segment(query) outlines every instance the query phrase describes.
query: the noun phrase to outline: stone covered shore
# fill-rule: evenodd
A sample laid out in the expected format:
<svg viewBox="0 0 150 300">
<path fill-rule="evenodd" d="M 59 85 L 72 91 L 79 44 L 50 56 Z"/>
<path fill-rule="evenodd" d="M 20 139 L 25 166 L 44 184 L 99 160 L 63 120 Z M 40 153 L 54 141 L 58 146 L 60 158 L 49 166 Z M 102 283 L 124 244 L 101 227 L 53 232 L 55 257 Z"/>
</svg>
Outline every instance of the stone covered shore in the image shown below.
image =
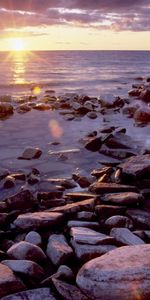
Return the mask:
<svg viewBox="0 0 150 300">
<path fill-rule="evenodd" d="M 49 178 L 46 190 L 38 190 L 41 179 L 41 174 L 37 168 L 31 168 L 30 172 L 0 168 L 0 185 L 1 191 L 9 191 L 18 185 L 20 190 L 15 194 L 4 198 L 0 203 L 0 298 L 6 300 L 37 299 L 54 300 L 58 299 L 73 300 L 130 300 L 150 300 L 150 149 L 146 149 L 141 145 L 136 145 L 133 139 L 126 134 L 126 128 L 119 127 L 115 126 L 105 126 L 100 130 L 90 132 L 82 139 L 82 146 L 87 150 L 100 155 L 101 166 L 92 170 L 88 176 L 84 176 L 77 172 L 71 175 L 71 179 L 61 178 Z M 147 83 L 134 85 L 127 98 L 123 99 L 119 97 L 102 99 L 74 94 L 60 97 L 50 96 L 48 90 L 44 98 L 37 100 L 32 96 L 18 104 L 14 103 L 7 97 L 2 97 L 0 105 L 0 118 L 5 119 L 16 113 L 28 113 L 31 109 L 44 110 L 58 110 L 68 123 L 85 116 L 89 117 L 91 123 L 93 119 L 110 114 L 122 113 L 133 119 L 137 126 L 148 126 L 150 119 L 150 94 L 149 77 Z M 18 159 L 22 160 L 38 160 L 43 154 L 40 148 L 28 147 L 21 153 Z M 60 159 L 67 160 L 67 154 L 60 152 Z M 36 191 L 32 189 L 33 185 L 37 187 Z M 106 158 L 101 161 L 101 154 Z"/>
</svg>

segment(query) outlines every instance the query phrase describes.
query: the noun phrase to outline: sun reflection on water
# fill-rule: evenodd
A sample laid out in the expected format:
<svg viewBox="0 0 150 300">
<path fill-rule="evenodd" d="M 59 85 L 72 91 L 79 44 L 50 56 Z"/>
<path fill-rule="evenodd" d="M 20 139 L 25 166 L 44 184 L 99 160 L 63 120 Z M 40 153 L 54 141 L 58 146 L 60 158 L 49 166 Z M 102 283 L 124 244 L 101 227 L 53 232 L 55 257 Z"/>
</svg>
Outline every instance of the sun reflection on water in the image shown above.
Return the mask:
<svg viewBox="0 0 150 300">
<path fill-rule="evenodd" d="M 25 74 L 26 72 L 26 68 L 28 61 L 29 57 L 29 53 L 20 51 L 13 51 L 15 52 L 11 52 L 11 56 L 13 65 L 13 82 L 16 84 L 25 84 L 26 82 Z"/>
</svg>

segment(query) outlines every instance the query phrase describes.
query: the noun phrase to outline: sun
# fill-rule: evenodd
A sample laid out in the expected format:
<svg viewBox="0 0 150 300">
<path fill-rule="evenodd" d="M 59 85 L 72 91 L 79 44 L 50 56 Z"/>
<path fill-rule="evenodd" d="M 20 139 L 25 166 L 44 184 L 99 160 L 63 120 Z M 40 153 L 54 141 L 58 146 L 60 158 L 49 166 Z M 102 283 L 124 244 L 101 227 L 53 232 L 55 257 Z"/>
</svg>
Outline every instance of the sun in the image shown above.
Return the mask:
<svg viewBox="0 0 150 300">
<path fill-rule="evenodd" d="M 10 47 L 11 51 L 23 51 L 27 50 L 25 48 L 25 43 L 23 39 L 19 38 L 13 38 L 9 40 Z"/>
</svg>

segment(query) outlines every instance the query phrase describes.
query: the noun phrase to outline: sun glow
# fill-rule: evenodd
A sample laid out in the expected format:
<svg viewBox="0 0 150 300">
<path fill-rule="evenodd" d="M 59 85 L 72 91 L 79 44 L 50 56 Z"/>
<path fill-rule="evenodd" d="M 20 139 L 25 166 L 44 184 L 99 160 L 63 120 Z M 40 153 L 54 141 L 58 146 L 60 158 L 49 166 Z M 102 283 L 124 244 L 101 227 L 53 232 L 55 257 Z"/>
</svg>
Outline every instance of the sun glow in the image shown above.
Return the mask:
<svg viewBox="0 0 150 300">
<path fill-rule="evenodd" d="M 25 41 L 23 39 L 19 38 L 13 38 L 9 40 L 10 48 L 12 51 L 25 51 L 26 49 Z"/>
</svg>

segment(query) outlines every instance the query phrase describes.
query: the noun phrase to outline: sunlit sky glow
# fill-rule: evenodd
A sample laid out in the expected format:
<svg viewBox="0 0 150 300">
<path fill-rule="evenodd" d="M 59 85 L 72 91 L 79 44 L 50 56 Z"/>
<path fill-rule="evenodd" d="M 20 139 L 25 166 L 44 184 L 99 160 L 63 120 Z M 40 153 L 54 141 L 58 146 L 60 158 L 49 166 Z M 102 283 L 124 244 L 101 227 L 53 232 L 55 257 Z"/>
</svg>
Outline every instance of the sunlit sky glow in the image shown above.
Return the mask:
<svg viewBox="0 0 150 300">
<path fill-rule="evenodd" d="M 16 0 L 0 0 L 0 51 L 11 50 L 73 50 L 79 49 L 84 50 L 97 50 L 101 49 L 114 50 L 150 50 L 150 24 L 149 20 L 150 12 L 150 0 L 66 0 L 28 0 L 24 1 Z"/>
</svg>

